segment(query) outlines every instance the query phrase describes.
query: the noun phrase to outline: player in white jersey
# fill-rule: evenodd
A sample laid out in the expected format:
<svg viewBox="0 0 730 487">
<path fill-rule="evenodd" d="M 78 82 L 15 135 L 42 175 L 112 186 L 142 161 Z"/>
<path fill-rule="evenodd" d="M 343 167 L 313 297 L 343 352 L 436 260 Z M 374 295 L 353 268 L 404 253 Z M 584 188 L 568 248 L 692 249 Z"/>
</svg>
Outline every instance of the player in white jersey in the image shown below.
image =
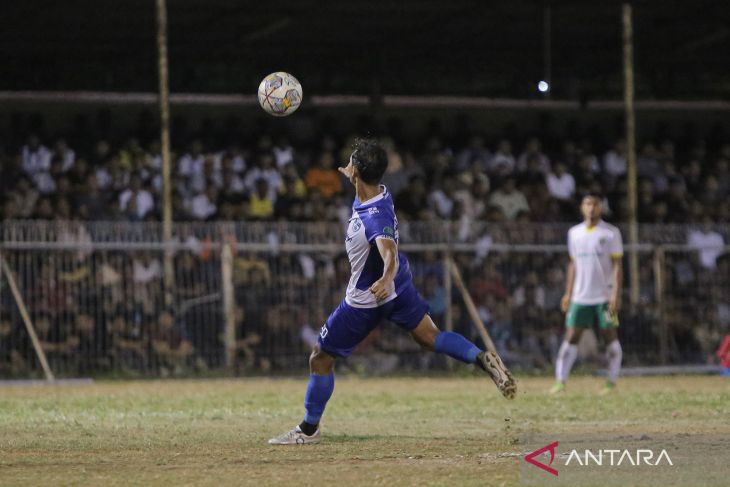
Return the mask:
<svg viewBox="0 0 730 487">
<path fill-rule="evenodd" d="M 561 302 L 561 308 L 566 314 L 566 334 L 559 350 L 556 362 L 556 382 L 550 392 L 556 393 L 564 390 L 566 381 L 577 356 L 577 345 L 584 329 L 598 325 L 602 331 L 607 345 L 608 379 L 601 393 L 608 393 L 614 388 L 621 367 L 622 349 L 618 339 L 617 329 L 619 325 L 618 314 L 621 305 L 623 244 L 620 231 L 614 226 L 601 220 L 602 204 L 599 195 L 589 194 L 584 197 L 581 204 L 581 212 L 584 218 L 584 222 L 571 228 L 568 233 L 568 246 L 570 261 L 567 272 L 566 290 Z"/>
<path fill-rule="evenodd" d="M 315 443 L 320 441 L 320 420 L 334 389 L 334 365 L 336 358 L 347 358 L 362 340 L 385 318 L 409 333 L 417 343 L 426 349 L 445 354 L 466 363 L 475 364 L 488 374 L 505 397 L 512 399 L 516 392 L 516 384 L 496 353 L 483 351 L 458 333 L 440 331 L 428 315 L 429 305 L 418 293 L 412 282 L 412 276 L 406 256 L 398 251 L 399 236 L 398 225 L 392 198 L 386 187 L 380 183 L 387 168 L 387 155 L 383 148 L 374 141 L 365 140 L 358 142 L 347 167 L 339 169 L 355 187 L 356 193 L 352 214 L 345 234 L 345 245 L 352 272 L 344 300 L 331 314 L 322 328 L 318 341 L 310 357 L 310 379 L 304 402 L 305 414 L 302 422 L 295 428 L 269 440 L 269 444 L 284 445 Z"/>
</svg>

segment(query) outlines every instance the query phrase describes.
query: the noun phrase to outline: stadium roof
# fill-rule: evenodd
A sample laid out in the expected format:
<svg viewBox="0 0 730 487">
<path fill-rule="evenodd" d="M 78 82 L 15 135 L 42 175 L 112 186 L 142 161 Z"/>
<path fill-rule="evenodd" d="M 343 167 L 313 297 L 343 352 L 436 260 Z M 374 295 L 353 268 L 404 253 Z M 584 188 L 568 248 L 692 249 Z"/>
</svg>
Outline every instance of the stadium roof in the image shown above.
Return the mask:
<svg viewBox="0 0 730 487">
<path fill-rule="evenodd" d="M 543 58 L 543 5 L 551 5 L 552 29 L 552 96 L 562 98 L 620 97 L 622 84 L 620 2 L 545 1 L 419 0 L 380 1 L 368 0 L 327 1 L 280 0 L 276 2 L 220 0 L 168 0 L 171 83 L 172 91 L 224 93 L 253 92 L 261 77 L 272 70 L 289 70 L 299 77 L 308 93 L 383 94 L 449 94 L 523 98 L 536 96 L 535 84 L 545 76 Z M 68 0 L 61 2 L 30 0 L 22 2 L 4 2 L 0 14 L 0 49 L 4 56 L 0 90 L 75 90 L 154 91 L 157 85 L 154 1 L 150 0 Z M 635 4 L 636 67 L 639 97 L 648 98 L 714 98 L 730 95 L 730 11 L 725 1 L 662 1 Z"/>
</svg>

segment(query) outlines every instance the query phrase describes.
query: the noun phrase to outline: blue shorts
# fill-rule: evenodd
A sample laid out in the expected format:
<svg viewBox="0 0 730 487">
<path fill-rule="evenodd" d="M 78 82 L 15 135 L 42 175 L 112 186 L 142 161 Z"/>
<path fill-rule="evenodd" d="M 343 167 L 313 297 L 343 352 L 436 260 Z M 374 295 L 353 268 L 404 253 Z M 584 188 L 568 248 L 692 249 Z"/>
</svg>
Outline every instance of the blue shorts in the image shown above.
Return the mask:
<svg viewBox="0 0 730 487">
<path fill-rule="evenodd" d="M 362 340 L 384 319 L 388 320 L 408 331 L 414 330 L 429 310 L 429 305 L 418 293 L 413 285 L 409 284 L 401 294 L 391 301 L 381 306 L 373 308 L 356 308 L 349 305 L 343 300 L 339 306 L 333 311 L 322 328 L 318 341 L 322 350 L 336 357 L 348 357 Z"/>
</svg>

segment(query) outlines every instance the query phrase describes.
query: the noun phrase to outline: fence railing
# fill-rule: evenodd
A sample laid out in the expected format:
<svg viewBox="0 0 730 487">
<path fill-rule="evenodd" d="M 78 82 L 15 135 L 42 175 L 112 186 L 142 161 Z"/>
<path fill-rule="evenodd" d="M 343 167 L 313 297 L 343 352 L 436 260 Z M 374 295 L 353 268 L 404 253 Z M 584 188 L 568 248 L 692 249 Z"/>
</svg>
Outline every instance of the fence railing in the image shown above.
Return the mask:
<svg viewBox="0 0 730 487">
<path fill-rule="evenodd" d="M 155 223 L 7 222 L 0 225 L 0 254 L 11 271 L 54 374 L 64 376 L 109 374 L 154 375 L 212 373 L 263 373 L 301 369 L 325 319 L 343 297 L 350 266 L 344 252 L 342 226 L 337 223 L 228 223 L 176 224 L 174 243 L 162 243 L 160 225 Z M 479 337 L 463 306 L 459 293 L 451 288 L 445 265 L 447 257 L 456 262 L 502 356 L 513 366 L 528 369 L 549 369 L 561 340 L 564 318 L 559 309 L 567 260 L 564 241 L 569 224 L 494 225 L 475 224 L 466 232 L 456 223 L 401 223 L 402 248 L 408 255 L 418 289 L 431 306 L 431 315 L 440 326 L 456 330 L 477 341 Z M 710 229 L 652 225 L 641 227 L 642 243 L 635 247 L 640 256 L 640 302 L 636 307 L 623 306 L 620 331 L 627 364 L 706 363 L 730 326 L 730 246 L 688 244 L 689 231 L 714 232 L 730 242 L 730 225 Z M 343 365 L 376 373 L 448 366 L 448 362 L 431 354 L 422 354 L 408 336 L 389 325 L 380 327 L 360 345 L 357 354 Z M 0 279 L 0 377 L 28 377 L 42 372 L 5 274 Z M 174 253 L 173 306 L 164 304 L 163 254 L 169 247 Z M 581 347 L 584 360 L 601 360 L 590 333 Z"/>
</svg>

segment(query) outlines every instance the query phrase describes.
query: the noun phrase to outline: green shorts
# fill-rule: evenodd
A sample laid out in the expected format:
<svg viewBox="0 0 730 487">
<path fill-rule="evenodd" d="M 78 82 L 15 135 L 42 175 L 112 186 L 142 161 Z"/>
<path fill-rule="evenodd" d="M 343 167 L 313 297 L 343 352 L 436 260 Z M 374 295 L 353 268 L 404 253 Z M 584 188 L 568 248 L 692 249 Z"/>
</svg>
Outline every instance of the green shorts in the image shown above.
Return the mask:
<svg viewBox="0 0 730 487">
<path fill-rule="evenodd" d="M 608 303 L 592 305 L 584 305 L 572 303 L 566 315 L 566 319 L 565 323 L 567 328 L 591 328 L 595 323 L 599 325 L 600 329 L 618 328 L 619 324 L 618 315 L 608 310 Z"/>
</svg>

